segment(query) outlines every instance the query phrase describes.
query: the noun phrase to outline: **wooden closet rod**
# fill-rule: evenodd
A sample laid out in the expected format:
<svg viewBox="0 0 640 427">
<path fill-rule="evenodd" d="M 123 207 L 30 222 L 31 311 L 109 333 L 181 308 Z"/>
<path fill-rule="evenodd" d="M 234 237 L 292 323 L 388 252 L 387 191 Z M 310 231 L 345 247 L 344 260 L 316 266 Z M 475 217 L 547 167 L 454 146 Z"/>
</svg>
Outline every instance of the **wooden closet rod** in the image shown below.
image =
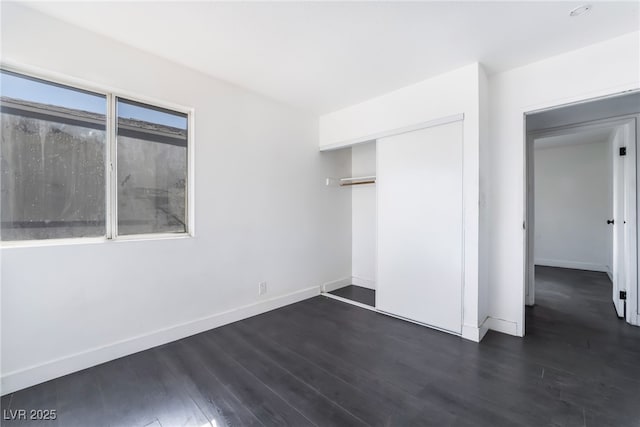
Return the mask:
<svg viewBox="0 0 640 427">
<path fill-rule="evenodd" d="M 371 184 L 377 182 L 374 180 L 369 180 L 371 181 L 366 181 L 347 183 L 341 183 L 340 186 L 349 186 L 367 184 Z"/>
</svg>

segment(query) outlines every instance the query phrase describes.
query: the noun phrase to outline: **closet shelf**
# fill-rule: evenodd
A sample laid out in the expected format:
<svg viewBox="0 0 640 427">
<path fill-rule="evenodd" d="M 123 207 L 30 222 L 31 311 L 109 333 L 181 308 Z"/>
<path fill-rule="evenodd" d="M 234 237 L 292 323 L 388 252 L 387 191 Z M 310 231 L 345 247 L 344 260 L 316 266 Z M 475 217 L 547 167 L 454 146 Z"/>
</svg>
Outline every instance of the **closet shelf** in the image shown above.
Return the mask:
<svg viewBox="0 0 640 427">
<path fill-rule="evenodd" d="M 326 183 L 327 186 L 348 186 L 368 184 L 374 184 L 376 181 L 376 176 L 360 176 L 356 177 L 347 177 L 338 179 L 332 178 L 327 178 Z"/>
</svg>

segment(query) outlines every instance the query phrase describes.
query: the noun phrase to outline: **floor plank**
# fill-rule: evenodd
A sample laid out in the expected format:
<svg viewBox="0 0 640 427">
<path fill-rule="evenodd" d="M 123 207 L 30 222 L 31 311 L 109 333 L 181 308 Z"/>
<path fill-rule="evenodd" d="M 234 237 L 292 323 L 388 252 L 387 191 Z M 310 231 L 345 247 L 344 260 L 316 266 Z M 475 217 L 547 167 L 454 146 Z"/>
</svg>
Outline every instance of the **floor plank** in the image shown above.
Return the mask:
<svg viewBox="0 0 640 427">
<path fill-rule="evenodd" d="M 294 366 L 289 367 L 276 359 L 266 356 L 261 347 L 258 349 L 248 341 L 237 335 L 233 330 L 223 328 L 215 332 L 214 336 L 221 344 L 220 348 L 231 357 L 265 384 L 269 386 L 274 392 L 300 411 L 304 416 L 316 425 L 340 425 L 367 426 L 366 422 L 323 394 L 318 388 L 291 372 Z"/>
<path fill-rule="evenodd" d="M 91 368 L 2 397 L 2 410 L 57 409 L 58 417 L 54 421 L 3 420 L 2 426 L 245 426 L 289 425 L 294 426 L 544 426 L 640 426 L 640 330 L 617 318 L 610 299 L 611 285 L 606 274 L 546 267 L 536 267 L 536 306 L 526 309 L 526 337 L 522 339 L 490 331 L 480 345 L 453 336 L 324 297 L 318 297 Z"/>
<path fill-rule="evenodd" d="M 354 285 L 350 285 L 345 287 L 340 288 L 328 293 L 338 296 L 354 301 L 374 307 L 375 307 L 375 290 L 370 289 L 359 286 Z"/>
<path fill-rule="evenodd" d="M 188 348 L 196 353 L 200 360 L 207 364 L 210 370 L 245 406 L 249 407 L 262 424 L 269 425 L 309 426 L 316 425 L 282 397 L 273 390 L 274 384 L 266 384 L 240 363 L 225 352 L 218 341 L 212 335 L 213 330 L 208 333 L 197 335 L 188 340 L 183 341 Z"/>
</svg>

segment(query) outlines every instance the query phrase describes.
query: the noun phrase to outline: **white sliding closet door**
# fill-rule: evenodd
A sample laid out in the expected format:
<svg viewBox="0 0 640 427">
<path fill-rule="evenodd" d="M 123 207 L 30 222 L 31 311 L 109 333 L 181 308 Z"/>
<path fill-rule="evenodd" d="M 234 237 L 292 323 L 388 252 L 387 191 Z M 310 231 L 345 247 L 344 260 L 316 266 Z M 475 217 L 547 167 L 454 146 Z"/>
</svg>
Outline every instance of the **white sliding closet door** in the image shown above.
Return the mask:
<svg viewBox="0 0 640 427">
<path fill-rule="evenodd" d="M 451 123 L 379 139 L 377 144 L 378 264 L 376 307 L 381 311 L 456 333 L 462 332 L 463 237 L 463 196 L 462 187 L 463 131 L 462 120 Z"/>
</svg>

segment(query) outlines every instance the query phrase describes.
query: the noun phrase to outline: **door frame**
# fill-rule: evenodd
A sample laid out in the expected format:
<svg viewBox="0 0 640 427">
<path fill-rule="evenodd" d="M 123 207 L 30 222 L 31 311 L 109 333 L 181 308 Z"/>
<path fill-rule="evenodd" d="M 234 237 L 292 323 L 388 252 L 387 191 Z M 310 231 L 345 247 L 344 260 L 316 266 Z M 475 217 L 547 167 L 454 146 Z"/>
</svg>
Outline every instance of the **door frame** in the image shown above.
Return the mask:
<svg viewBox="0 0 640 427">
<path fill-rule="evenodd" d="M 534 196 L 535 192 L 534 175 L 534 140 L 544 137 L 572 134 L 579 130 L 590 130 L 608 127 L 622 127 L 625 131 L 625 139 L 628 161 L 625 168 L 625 197 L 630 207 L 626 213 L 626 222 L 628 226 L 625 231 L 626 250 L 624 255 L 625 259 L 625 282 L 627 294 L 627 302 L 626 319 L 629 324 L 639 325 L 638 304 L 639 291 L 638 286 L 638 263 L 637 256 L 638 228 L 637 224 L 638 206 L 636 199 L 637 195 L 637 141 L 640 134 L 640 115 L 633 114 L 549 128 L 530 132 L 526 132 L 526 113 L 524 117 L 525 135 L 525 151 L 524 204 L 525 216 L 523 224 L 524 236 L 525 275 L 524 286 L 525 305 L 531 306 L 535 304 L 535 259 L 534 255 L 535 247 L 535 209 Z"/>
</svg>

